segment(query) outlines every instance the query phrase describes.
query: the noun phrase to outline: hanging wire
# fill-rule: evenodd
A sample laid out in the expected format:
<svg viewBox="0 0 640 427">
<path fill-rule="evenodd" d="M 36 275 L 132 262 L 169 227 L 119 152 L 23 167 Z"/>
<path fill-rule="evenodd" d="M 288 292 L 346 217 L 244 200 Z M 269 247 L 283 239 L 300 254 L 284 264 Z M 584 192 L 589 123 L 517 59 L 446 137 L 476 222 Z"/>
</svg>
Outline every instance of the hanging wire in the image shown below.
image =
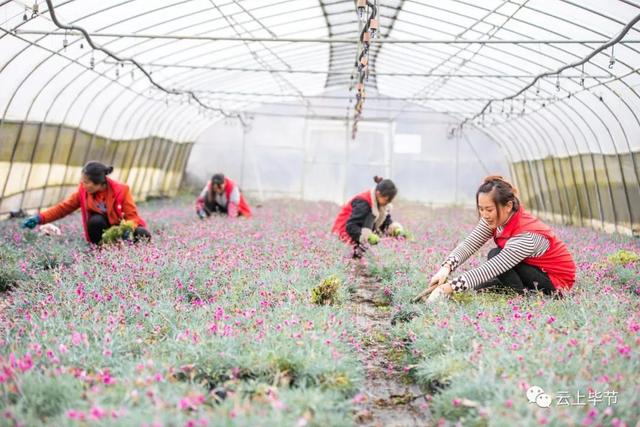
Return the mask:
<svg viewBox="0 0 640 427">
<path fill-rule="evenodd" d="M 101 51 L 118 62 L 128 62 L 132 64 L 146 76 L 150 83 L 158 89 L 170 95 L 182 94 L 186 94 L 192 98 L 198 104 L 204 109 L 218 112 L 225 117 L 235 117 L 245 126 L 245 121 L 241 115 L 237 113 L 228 113 L 224 110 L 220 108 L 212 107 L 201 101 L 197 95 L 192 91 L 173 89 L 166 88 L 154 80 L 151 76 L 135 59 L 126 57 L 121 57 L 107 49 L 95 44 L 87 31 L 82 27 L 75 25 L 67 25 L 63 24 L 58 20 L 52 0 L 45 0 L 51 17 L 53 22 L 58 28 L 69 31 L 77 31 L 81 33 L 89 45 L 95 50 Z M 131 72 L 132 81 L 134 77 L 134 68 Z M 80 48 L 84 47 L 81 42 Z M 93 63 L 93 55 L 92 60 Z"/>
<path fill-rule="evenodd" d="M 514 94 L 503 98 L 501 98 L 503 101 L 515 98 L 533 86 L 538 83 L 537 94 L 539 91 L 539 81 L 546 76 L 551 76 L 560 74 L 564 70 L 578 66 L 590 61 L 596 55 L 610 47 L 612 47 L 620 41 L 640 19 L 640 14 L 638 14 L 630 21 L 625 25 L 618 35 L 614 37 L 594 50 L 582 59 L 563 66 L 554 71 L 545 72 L 538 75 L 531 82 Z M 457 127 L 461 129 L 464 124 L 468 122 L 472 122 L 484 112 L 488 108 L 491 103 L 500 99 L 494 99 L 487 102 L 484 106 L 481 111 L 472 116 L 465 118 Z M 613 48 L 612 48 L 609 66 L 609 68 L 613 68 L 612 59 L 615 64 L 615 59 L 613 56 Z M 547 103 L 543 103 L 542 106 L 545 107 Z"/>
</svg>

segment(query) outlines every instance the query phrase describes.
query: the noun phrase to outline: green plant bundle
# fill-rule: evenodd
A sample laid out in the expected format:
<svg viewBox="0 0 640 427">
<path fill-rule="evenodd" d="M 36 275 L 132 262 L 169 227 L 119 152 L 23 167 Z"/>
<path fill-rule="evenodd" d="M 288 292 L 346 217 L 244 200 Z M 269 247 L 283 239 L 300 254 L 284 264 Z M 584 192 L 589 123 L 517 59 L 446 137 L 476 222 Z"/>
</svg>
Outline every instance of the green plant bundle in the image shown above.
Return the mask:
<svg viewBox="0 0 640 427">
<path fill-rule="evenodd" d="M 311 302 L 318 305 L 330 305 L 336 302 L 338 290 L 341 284 L 340 279 L 334 276 L 331 276 L 323 280 L 321 284 L 312 289 L 311 294 Z"/>
<path fill-rule="evenodd" d="M 616 252 L 608 256 L 608 260 L 615 265 L 625 265 L 636 262 L 640 259 L 640 255 L 634 252 L 622 249 L 621 249 Z"/>
<path fill-rule="evenodd" d="M 118 225 L 112 226 L 103 232 L 101 240 L 101 244 L 111 244 L 121 240 L 127 240 L 132 239 L 135 228 L 135 224 L 133 222 L 124 220 Z"/>
</svg>

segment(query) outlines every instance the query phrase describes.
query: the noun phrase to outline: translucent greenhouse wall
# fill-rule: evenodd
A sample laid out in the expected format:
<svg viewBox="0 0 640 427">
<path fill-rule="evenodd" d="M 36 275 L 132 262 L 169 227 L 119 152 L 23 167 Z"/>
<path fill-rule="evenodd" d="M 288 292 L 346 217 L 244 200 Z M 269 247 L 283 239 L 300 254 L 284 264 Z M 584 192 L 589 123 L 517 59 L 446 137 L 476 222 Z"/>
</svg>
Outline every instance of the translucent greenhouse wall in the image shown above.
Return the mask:
<svg viewBox="0 0 640 427">
<path fill-rule="evenodd" d="M 462 138 L 448 138 L 450 117 L 431 115 L 430 121 L 408 114 L 398 121 L 382 120 L 360 123 L 355 141 L 351 137 L 351 124 L 343 120 L 321 120 L 296 117 L 284 117 L 287 111 L 275 105 L 258 111 L 249 128 L 244 129 L 236 122 L 218 123 L 203 133 L 194 146 L 187 168 L 189 179 L 194 185 L 202 185 L 213 173 L 221 172 L 238 181 L 244 192 L 257 199 L 283 197 L 344 203 L 350 196 L 374 185 L 372 178 L 376 175 L 392 178 L 399 188 L 399 198 L 437 205 L 458 204 L 472 206 L 475 202 L 475 192 L 483 177 L 491 173 L 497 173 L 509 176 L 509 166 L 500 147 L 482 132 L 475 132 Z"/>
<path fill-rule="evenodd" d="M 77 188 L 83 164 L 90 160 L 97 160 L 114 166 L 113 178 L 126 182 L 131 186 L 135 199 L 143 200 L 150 196 L 174 195 L 180 186 L 185 165 L 192 147 L 191 143 L 176 143 L 166 139 L 155 137 L 125 140 L 114 140 L 73 127 L 55 124 L 24 122 L 4 122 L 0 127 L 0 215 L 21 209 L 30 210 L 39 209 L 55 204 Z"/>
</svg>

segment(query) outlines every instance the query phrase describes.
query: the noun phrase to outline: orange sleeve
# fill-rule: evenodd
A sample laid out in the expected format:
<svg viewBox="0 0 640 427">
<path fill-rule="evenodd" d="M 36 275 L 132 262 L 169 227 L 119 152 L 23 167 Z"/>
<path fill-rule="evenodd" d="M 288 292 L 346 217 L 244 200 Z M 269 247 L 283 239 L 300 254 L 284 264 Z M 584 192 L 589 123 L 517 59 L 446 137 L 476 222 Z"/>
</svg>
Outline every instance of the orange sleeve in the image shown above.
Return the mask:
<svg viewBox="0 0 640 427">
<path fill-rule="evenodd" d="M 130 190 L 127 188 L 124 196 L 122 210 L 123 208 L 124 217 L 126 221 L 130 221 L 134 222 L 138 227 L 141 222 L 137 209 L 136 205 L 131 194 Z"/>
<path fill-rule="evenodd" d="M 80 208 L 80 203 L 77 191 L 72 194 L 66 199 L 58 204 L 40 213 L 41 224 L 49 223 L 57 220 L 72 213 L 76 210 Z"/>
</svg>

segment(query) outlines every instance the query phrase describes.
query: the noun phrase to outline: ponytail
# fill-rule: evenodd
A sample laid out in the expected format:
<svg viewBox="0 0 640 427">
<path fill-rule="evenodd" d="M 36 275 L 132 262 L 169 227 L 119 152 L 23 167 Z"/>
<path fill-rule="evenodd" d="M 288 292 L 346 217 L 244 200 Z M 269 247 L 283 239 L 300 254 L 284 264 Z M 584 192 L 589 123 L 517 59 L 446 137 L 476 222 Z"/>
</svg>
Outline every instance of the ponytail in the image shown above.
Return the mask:
<svg viewBox="0 0 640 427">
<path fill-rule="evenodd" d="M 386 197 L 391 201 L 397 194 L 397 188 L 393 182 L 389 179 L 384 179 L 381 177 L 376 175 L 373 179 L 376 184 L 377 184 L 375 190 L 379 192 L 381 196 Z"/>
</svg>

